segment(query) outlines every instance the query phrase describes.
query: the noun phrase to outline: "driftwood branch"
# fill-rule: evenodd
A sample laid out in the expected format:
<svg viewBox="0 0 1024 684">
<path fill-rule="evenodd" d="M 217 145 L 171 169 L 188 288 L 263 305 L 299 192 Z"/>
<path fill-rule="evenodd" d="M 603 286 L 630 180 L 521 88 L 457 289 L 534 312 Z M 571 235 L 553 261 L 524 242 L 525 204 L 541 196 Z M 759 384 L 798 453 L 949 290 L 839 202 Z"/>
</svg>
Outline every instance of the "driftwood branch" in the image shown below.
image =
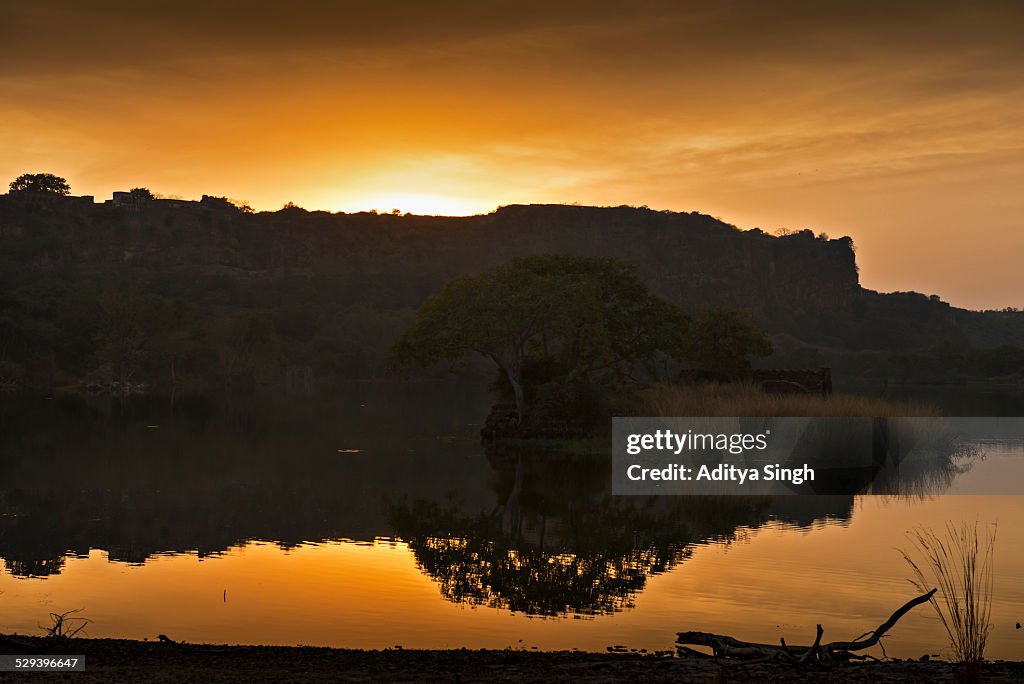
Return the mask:
<svg viewBox="0 0 1024 684">
<path fill-rule="evenodd" d="M 810 659 L 814 659 L 820 650 L 820 642 L 823 635 L 823 629 L 821 624 L 816 624 L 816 638 L 810 649 L 807 650 L 798 660 L 799 664 L 806 662 Z"/>
<path fill-rule="evenodd" d="M 892 614 L 888 619 L 866 638 L 847 642 L 832 642 L 822 648 L 823 654 L 827 659 L 831 653 L 843 651 L 849 652 L 862 650 L 874 646 L 905 614 L 918 605 L 928 602 L 936 592 L 936 588 L 909 601 Z"/>
<path fill-rule="evenodd" d="M 850 658 L 854 652 L 872 647 L 908 612 L 917 606 L 930 601 L 936 590 L 932 590 L 907 602 L 897 610 L 873 632 L 868 632 L 852 641 L 837 641 L 822 645 L 823 628 L 817 624 L 816 638 L 811 646 L 795 646 L 786 644 L 782 639 L 779 646 L 741 641 L 729 636 L 703 632 L 681 632 L 677 634 L 676 648 L 682 656 L 697 653 L 691 646 L 711 647 L 714 658 L 742 660 L 746 662 L 777 661 L 800 663 L 846 659 Z"/>
</svg>

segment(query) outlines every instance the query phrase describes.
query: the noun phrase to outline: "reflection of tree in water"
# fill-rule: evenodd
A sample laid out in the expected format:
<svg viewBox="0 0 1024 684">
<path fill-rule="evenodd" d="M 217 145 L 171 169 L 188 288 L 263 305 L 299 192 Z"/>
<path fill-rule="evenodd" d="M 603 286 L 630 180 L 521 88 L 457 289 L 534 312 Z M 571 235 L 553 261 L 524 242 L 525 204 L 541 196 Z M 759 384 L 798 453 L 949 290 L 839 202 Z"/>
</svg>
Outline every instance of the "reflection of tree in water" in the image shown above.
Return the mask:
<svg viewBox="0 0 1024 684">
<path fill-rule="evenodd" d="M 739 497 L 611 497 L 609 490 L 610 461 L 605 457 L 541 453 L 509 453 L 490 448 L 487 453 L 498 475 L 491 486 L 499 502 L 491 512 L 465 513 L 456 499 L 443 503 L 422 499 L 404 500 L 391 507 L 390 520 L 398 535 L 408 543 L 423 570 L 440 584 L 442 595 L 455 602 L 498 607 L 533 615 L 550 616 L 568 613 L 603 614 L 631 607 L 634 596 L 643 589 L 649 576 L 668 570 L 689 557 L 692 543 L 715 538 L 731 538 L 739 526 L 757 525 L 765 521 L 768 500 Z"/>
<path fill-rule="evenodd" d="M 50 559 L 38 559 L 24 560 L 6 559 L 3 564 L 7 571 L 12 575 L 18 577 L 45 577 L 51 575 L 57 575 L 63 570 L 65 562 L 64 555 L 59 557 Z"/>
</svg>

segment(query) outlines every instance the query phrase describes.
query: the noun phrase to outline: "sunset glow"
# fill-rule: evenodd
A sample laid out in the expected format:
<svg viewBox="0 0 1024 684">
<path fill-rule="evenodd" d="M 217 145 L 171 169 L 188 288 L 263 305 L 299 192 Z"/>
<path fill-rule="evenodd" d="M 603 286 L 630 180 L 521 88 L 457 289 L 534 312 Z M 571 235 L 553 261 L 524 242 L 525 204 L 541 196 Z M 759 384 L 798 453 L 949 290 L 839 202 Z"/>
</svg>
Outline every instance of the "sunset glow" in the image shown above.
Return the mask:
<svg viewBox="0 0 1024 684">
<path fill-rule="evenodd" d="M 338 210 L 347 211 L 359 211 L 364 205 L 381 213 L 393 212 L 429 215 L 461 216 L 485 213 L 495 208 L 488 206 L 485 201 L 473 202 L 454 197 L 415 193 L 393 193 L 391 194 L 370 195 L 364 198 L 352 198 L 337 203 Z"/>
<path fill-rule="evenodd" d="M 933 292 L 958 305 L 982 308 L 1023 305 L 1020 216 L 1024 215 L 1024 81 L 1021 77 L 1024 15 L 1017 3 L 901 3 L 898 9 L 881 4 L 735 3 L 645 3 L 624 17 L 615 3 L 514 4 L 468 8 L 454 3 L 348 6 L 331 3 L 243 6 L 187 2 L 141 8 L 121 2 L 89 4 L 53 1 L 9 8 L 0 31 L 1 176 L 5 182 L 23 172 L 50 171 L 67 177 L 74 193 L 105 197 L 138 184 L 179 196 L 227 195 L 271 211 L 290 201 L 310 209 L 473 214 L 511 203 L 626 204 L 713 214 L 744 228 L 805 228 L 855 238 L 863 283 L 872 289 Z"/>
</svg>

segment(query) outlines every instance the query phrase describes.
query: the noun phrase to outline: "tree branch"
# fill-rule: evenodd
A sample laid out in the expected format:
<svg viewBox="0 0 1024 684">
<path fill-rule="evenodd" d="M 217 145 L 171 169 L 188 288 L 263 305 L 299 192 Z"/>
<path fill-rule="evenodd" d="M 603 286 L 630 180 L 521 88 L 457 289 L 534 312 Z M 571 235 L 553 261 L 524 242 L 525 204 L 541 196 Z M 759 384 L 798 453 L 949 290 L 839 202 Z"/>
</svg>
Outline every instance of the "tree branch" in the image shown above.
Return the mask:
<svg viewBox="0 0 1024 684">
<path fill-rule="evenodd" d="M 917 606 L 930 601 L 937 589 L 932 590 L 909 601 L 898 609 L 876 629 L 852 641 L 839 641 L 821 645 L 823 629 L 819 623 L 816 627 L 816 637 L 812 646 L 788 646 L 783 638 L 780 646 L 740 641 L 730 636 L 701 632 L 681 632 L 677 634 L 676 648 L 683 656 L 695 652 L 690 646 L 711 647 L 716 658 L 731 658 L 742 659 L 748 662 L 752 659 L 765 660 L 785 660 L 799 664 L 818 661 L 827 661 L 839 658 L 857 657 L 852 652 L 873 647 L 907 613 Z"/>
</svg>

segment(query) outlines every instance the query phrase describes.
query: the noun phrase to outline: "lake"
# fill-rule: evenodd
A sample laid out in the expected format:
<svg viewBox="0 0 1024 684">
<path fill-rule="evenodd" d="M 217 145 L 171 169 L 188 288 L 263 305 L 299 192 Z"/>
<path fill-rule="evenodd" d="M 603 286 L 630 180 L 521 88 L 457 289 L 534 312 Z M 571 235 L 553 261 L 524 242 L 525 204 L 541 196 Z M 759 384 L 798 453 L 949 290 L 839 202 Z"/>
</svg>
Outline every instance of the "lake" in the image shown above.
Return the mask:
<svg viewBox="0 0 1024 684">
<path fill-rule="evenodd" d="M 672 649 L 677 630 L 721 632 L 744 640 L 810 642 L 820 621 L 827 640 L 852 639 L 879 624 L 916 593 L 899 552 L 913 526 L 942 527 L 947 521 L 998 522 L 993 629 L 988 654 L 994 658 L 1022 658 L 1024 633 L 1013 626 L 1024 619 L 1024 496 L 955 494 L 977 483 L 1004 480 L 1024 463 L 1024 445 L 1012 440 L 982 444 L 969 469 L 939 487 L 891 496 L 699 497 L 612 497 L 609 458 L 600 454 L 544 452 L 524 447 L 482 447 L 476 437 L 490 401 L 483 387 L 355 386 L 344 399 L 195 397 L 117 401 L 66 398 L 10 401 L 0 408 L 0 631 L 39 634 L 50 613 L 82 609 L 88 637 L 154 638 L 159 634 L 190 642 L 330 645 L 340 647 L 604 649 L 609 646 L 654 650 Z M 945 654 L 946 635 L 926 605 L 904 617 L 884 641 L 889 656 Z M 999 406 L 1003 415 L 1024 414 L 1011 396 Z"/>
</svg>

